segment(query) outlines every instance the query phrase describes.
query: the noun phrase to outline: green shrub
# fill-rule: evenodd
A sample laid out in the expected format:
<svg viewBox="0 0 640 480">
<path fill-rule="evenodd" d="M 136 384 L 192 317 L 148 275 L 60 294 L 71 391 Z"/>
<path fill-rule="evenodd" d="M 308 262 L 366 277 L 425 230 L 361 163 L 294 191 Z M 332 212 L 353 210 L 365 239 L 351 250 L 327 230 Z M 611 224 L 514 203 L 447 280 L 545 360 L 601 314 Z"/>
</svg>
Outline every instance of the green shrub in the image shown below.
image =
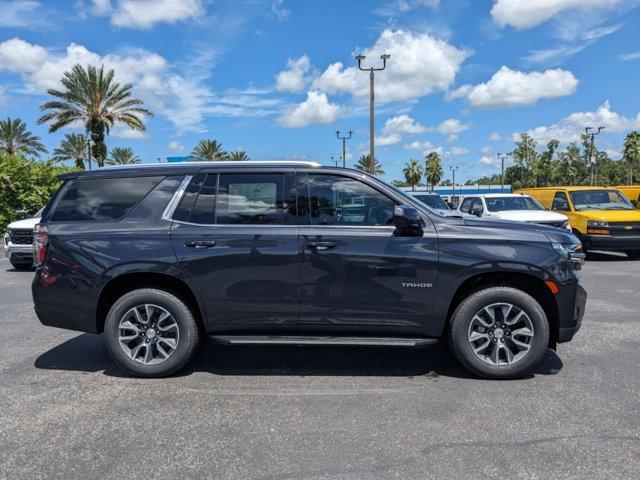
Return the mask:
<svg viewBox="0 0 640 480">
<path fill-rule="evenodd" d="M 8 155 L 0 152 L 0 232 L 4 232 L 8 224 L 17 219 L 15 212 L 19 210 L 25 210 L 31 213 L 35 213 L 47 203 L 60 184 L 57 175 L 74 171 L 74 168 L 57 166 L 49 162 L 29 160 L 18 154 Z"/>
</svg>

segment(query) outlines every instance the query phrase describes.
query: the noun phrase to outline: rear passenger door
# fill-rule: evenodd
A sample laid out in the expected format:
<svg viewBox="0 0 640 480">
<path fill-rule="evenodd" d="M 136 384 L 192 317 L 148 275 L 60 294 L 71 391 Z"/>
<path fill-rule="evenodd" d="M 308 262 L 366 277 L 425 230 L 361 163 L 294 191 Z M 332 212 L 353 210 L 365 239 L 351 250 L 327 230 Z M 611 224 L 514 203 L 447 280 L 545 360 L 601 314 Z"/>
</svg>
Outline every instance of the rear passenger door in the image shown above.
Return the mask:
<svg viewBox="0 0 640 480">
<path fill-rule="evenodd" d="M 210 329 L 218 331 L 234 331 L 250 324 L 252 329 L 293 328 L 298 323 L 299 305 L 299 256 L 297 219 L 295 209 L 295 176 L 293 172 L 287 173 L 271 171 L 240 171 L 236 168 L 231 171 L 210 172 L 197 175 L 191 183 L 173 217 L 171 236 L 178 260 L 194 281 L 203 300 Z"/>
</svg>

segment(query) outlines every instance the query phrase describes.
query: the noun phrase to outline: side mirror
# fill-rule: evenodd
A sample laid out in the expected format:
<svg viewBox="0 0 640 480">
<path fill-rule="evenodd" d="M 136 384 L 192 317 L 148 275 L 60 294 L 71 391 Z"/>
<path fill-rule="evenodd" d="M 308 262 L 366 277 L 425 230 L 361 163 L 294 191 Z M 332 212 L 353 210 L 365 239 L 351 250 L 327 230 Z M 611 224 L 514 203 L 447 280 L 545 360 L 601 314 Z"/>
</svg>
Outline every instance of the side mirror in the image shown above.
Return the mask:
<svg viewBox="0 0 640 480">
<path fill-rule="evenodd" d="M 393 225 L 395 226 L 397 234 L 403 236 L 423 236 L 423 220 L 416 208 L 406 205 L 395 206 L 393 220 Z"/>
</svg>

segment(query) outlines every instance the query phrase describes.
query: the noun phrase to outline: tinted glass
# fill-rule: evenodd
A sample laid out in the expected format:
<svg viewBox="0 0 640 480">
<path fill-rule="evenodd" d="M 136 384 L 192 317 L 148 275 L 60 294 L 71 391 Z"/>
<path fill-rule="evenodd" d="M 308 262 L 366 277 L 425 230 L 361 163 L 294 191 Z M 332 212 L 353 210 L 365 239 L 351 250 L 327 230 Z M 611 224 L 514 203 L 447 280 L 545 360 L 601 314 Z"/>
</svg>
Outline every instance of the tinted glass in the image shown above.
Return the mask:
<svg viewBox="0 0 640 480">
<path fill-rule="evenodd" d="M 284 174 L 276 174 L 262 173 L 248 174 L 220 174 L 216 212 L 216 223 L 221 224 L 282 224 L 285 210 L 284 197 Z"/>
<path fill-rule="evenodd" d="M 181 221 L 187 221 L 195 201 L 202 185 L 206 177 L 206 174 L 197 174 L 192 180 L 185 193 L 179 206 L 174 212 L 173 219 Z"/>
<path fill-rule="evenodd" d="M 570 209 L 566 195 L 564 192 L 557 192 L 554 197 L 551 209 L 558 211 L 569 211 Z"/>
<path fill-rule="evenodd" d="M 616 190 L 582 190 L 578 191 L 570 192 L 575 210 L 632 210 L 634 206 Z"/>
<path fill-rule="evenodd" d="M 523 196 L 521 197 L 507 197 L 485 198 L 488 210 L 494 212 L 513 210 L 544 210 L 541 206 L 531 198 Z"/>
<path fill-rule="evenodd" d="M 190 214 L 187 222 L 201 224 L 214 224 L 214 207 L 216 187 L 217 178 L 217 174 L 209 174 L 200 189 Z"/>
<path fill-rule="evenodd" d="M 415 195 L 415 198 L 421 202 L 432 208 L 448 210 L 449 208 L 444 201 L 439 195 Z"/>
<path fill-rule="evenodd" d="M 474 199 L 472 198 L 465 198 L 462 203 L 460 207 L 460 211 L 464 213 L 469 213 L 472 203 Z"/>
<path fill-rule="evenodd" d="M 74 181 L 56 207 L 51 218 L 52 221 L 103 221 L 116 220 L 123 217 L 152 189 L 156 186 L 163 177 L 133 177 L 131 178 L 110 178 L 82 179 Z"/>
<path fill-rule="evenodd" d="M 380 225 L 392 225 L 395 202 L 383 194 L 363 182 L 344 177 L 332 175 L 320 175 L 310 174 L 308 178 L 308 197 L 307 202 L 310 215 L 310 222 L 314 225 L 352 225 L 357 226 Z"/>
</svg>

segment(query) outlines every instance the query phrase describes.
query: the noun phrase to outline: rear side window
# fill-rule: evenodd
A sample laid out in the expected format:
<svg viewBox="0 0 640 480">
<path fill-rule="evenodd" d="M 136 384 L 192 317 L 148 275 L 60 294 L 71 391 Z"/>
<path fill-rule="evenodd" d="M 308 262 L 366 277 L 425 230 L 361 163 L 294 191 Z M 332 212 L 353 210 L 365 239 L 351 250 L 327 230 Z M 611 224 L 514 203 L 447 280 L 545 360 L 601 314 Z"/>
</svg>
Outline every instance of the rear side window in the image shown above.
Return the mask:
<svg viewBox="0 0 640 480">
<path fill-rule="evenodd" d="M 163 177 L 102 178 L 84 179 L 75 180 L 58 203 L 50 221 L 111 221 L 120 219 L 129 213 L 136 204 L 161 181 Z"/>
<path fill-rule="evenodd" d="M 216 213 L 216 224 L 283 224 L 286 208 L 284 200 L 284 174 L 259 173 L 253 174 L 226 174 L 222 173 L 219 178 Z"/>
</svg>

